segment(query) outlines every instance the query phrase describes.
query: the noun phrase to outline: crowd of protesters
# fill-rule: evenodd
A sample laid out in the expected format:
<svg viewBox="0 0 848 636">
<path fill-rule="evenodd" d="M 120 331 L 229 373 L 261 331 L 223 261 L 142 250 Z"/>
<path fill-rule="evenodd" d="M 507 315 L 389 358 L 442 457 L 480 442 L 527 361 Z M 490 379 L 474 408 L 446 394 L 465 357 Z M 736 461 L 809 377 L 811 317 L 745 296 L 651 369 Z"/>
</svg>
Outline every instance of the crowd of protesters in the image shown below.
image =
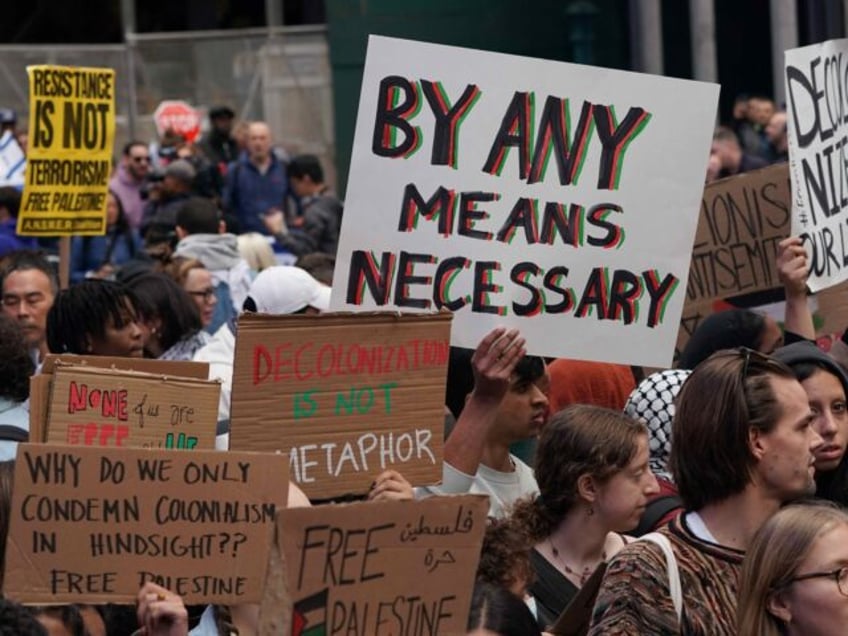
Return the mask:
<svg viewBox="0 0 848 636">
<path fill-rule="evenodd" d="M 807 257 L 796 237 L 780 242 L 776 265 L 787 296 L 784 324 L 745 309 L 713 314 L 698 327 L 673 368 L 648 374 L 638 367 L 529 356 L 519 330 L 496 328 L 473 350 L 453 349 L 448 369 L 443 475 L 441 485 L 415 488 L 395 469 L 375 475 L 368 501 L 406 500 L 460 493 L 487 494 L 490 514 L 468 621 L 468 634 L 539 635 L 551 627 L 585 586 L 596 586 L 588 631 L 591 635 L 842 634 L 848 619 L 848 547 L 848 411 L 848 335 L 828 354 L 819 349 L 806 299 Z M 155 162 L 149 144 L 132 141 L 125 146 L 110 186 L 106 236 L 73 239 L 70 288 L 60 289 L 54 262 L 32 245 L 17 245 L 0 260 L 0 513 L 0 535 L 7 532 L 16 446 L 29 435 L 28 381 L 48 352 L 204 361 L 221 384 L 217 448 L 227 449 L 237 323 L 241 313 L 305 314 L 327 312 L 343 205 L 326 187 L 320 163 L 312 156 L 283 157 L 273 146 L 267 123 L 248 123 L 243 144 L 233 137 L 234 111 L 221 106 L 210 111 L 211 129 L 196 146 L 171 135 L 160 141 Z M 176 593 L 150 582 L 140 589 L 135 607 L 70 605 L 26 608 L 0 600 L 0 634 L 179 635 L 257 634 L 258 606 L 187 607 Z M 707 181 L 786 159 L 786 117 L 765 97 L 739 99 L 732 124 L 716 129 Z M 309 506 L 311 502 L 292 484 L 289 506 Z"/>
</svg>

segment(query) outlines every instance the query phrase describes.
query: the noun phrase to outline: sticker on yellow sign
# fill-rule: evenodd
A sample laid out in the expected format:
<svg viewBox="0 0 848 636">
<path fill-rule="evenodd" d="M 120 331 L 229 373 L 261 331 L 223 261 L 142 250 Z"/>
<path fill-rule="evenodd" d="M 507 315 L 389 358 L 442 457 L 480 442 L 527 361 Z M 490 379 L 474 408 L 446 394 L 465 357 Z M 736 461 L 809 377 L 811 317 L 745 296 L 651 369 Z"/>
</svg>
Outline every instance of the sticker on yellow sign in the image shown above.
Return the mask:
<svg viewBox="0 0 848 636">
<path fill-rule="evenodd" d="M 115 73 L 114 69 L 71 67 L 41 65 L 28 67 L 30 94 L 30 132 L 24 193 L 17 228 L 18 234 L 30 236 L 104 235 L 106 230 L 105 210 L 115 131 Z"/>
</svg>

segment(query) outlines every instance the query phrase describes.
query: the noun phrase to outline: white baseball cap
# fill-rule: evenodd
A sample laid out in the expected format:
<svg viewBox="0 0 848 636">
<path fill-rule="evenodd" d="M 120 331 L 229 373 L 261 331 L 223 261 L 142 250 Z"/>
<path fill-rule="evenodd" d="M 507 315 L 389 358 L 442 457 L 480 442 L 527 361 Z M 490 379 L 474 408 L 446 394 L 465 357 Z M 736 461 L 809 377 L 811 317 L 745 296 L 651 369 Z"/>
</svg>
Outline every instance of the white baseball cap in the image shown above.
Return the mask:
<svg viewBox="0 0 848 636">
<path fill-rule="evenodd" d="M 293 266 L 272 266 L 259 273 L 250 288 L 248 296 L 253 299 L 257 312 L 273 314 L 293 314 L 310 307 L 323 311 L 329 310 L 331 288 L 319 282 L 303 269 Z"/>
</svg>

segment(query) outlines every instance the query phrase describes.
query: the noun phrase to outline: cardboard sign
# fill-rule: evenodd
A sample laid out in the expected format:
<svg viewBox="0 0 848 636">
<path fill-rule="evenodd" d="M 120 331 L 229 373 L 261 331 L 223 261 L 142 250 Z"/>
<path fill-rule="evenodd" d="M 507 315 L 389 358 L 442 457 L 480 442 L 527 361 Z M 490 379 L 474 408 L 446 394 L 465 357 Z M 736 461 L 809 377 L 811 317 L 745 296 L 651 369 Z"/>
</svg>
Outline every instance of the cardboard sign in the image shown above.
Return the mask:
<svg viewBox="0 0 848 636">
<path fill-rule="evenodd" d="M 150 579 L 181 595 L 186 603 L 259 603 L 277 509 L 284 508 L 288 491 L 284 456 L 211 451 L 184 453 L 139 449 L 110 449 L 22 444 L 18 451 L 9 535 L 6 548 L 4 594 L 16 601 L 35 604 L 133 602 L 142 584 Z"/>
<path fill-rule="evenodd" d="M 848 91 L 845 84 L 845 68 L 848 63 L 848 40 L 841 39 L 785 51 L 787 107 L 787 123 L 793 200 L 792 213 L 792 234 L 803 238 L 810 258 L 811 270 L 808 285 L 813 292 L 829 287 L 848 278 L 848 242 L 848 186 L 845 167 L 844 138 L 848 129 L 848 119 L 845 115 L 848 104 Z"/>
<path fill-rule="evenodd" d="M 57 366 L 54 371 L 47 414 L 46 442 L 71 445 L 181 449 L 214 449 L 220 384 L 216 381 L 181 378 L 76 366 Z"/>
<path fill-rule="evenodd" d="M 46 354 L 42 368 L 41 374 L 52 374 L 57 364 L 78 365 L 109 369 L 147 373 L 165 376 L 204 379 L 208 379 L 209 364 L 204 362 L 163 360 L 140 358 L 101 356 L 90 356 L 71 354 Z"/>
<path fill-rule="evenodd" d="M 789 236 L 791 198 L 788 165 L 784 163 L 714 182 L 705 187 L 690 269 L 686 297 L 676 344 L 676 358 L 680 353 L 702 320 L 716 311 L 716 307 L 727 308 L 724 300 L 741 295 L 780 287 L 776 266 L 777 248 L 780 241 Z"/>
<path fill-rule="evenodd" d="M 30 236 L 104 235 L 106 231 L 106 203 L 115 133 L 115 69 L 71 67 L 41 65 L 27 67 L 30 89 L 29 139 L 25 187 L 17 225 L 17 234 Z"/>
<path fill-rule="evenodd" d="M 233 376 L 230 449 L 286 452 L 290 458 L 290 477 L 312 499 L 367 492 L 375 477 L 386 468 L 395 467 L 414 485 L 432 484 L 441 480 L 444 427 L 444 398 L 451 323 L 450 312 L 428 315 L 336 314 L 280 316 L 246 315 L 239 319 Z"/>
<path fill-rule="evenodd" d="M 777 244 L 789 236 L 791 200 L 788 165 L 784 163 L 712 183 L 705 187 L 689 273 L 686 304 L 695 304 L 780 287 L 776 266 Z"/>
<path fill-rule="evenodd" d="M 670 364 L 682 306 L 719 89 L 716 85 L 372 36 L 366 60 L 331 305 L 335 310 L 395 309 L 414 312 L 446 308 L 456 313 L 451 344 L 472 348 L 494 327 L 503 324 L 520 328 L 530 354 L 659 366 Z"/>
<path fill-rule="evenodd" d="M 23 151 L 11 131 L 7 130 L 0 138 L 0 186 L 5 186 L 20 187 L 24 185 L 24 176 L 26 160 Z"/>
<path fill-rule="evenodd" d="M 821 292 L 816 295 L 816 310 L 813 317 L 821 319 L 816 324 L 818 336 L 839 338 L 848 326 L 848 280 Z M 818 345 L 822 347 L 822 341 Z"/>
<path fill-rule="evenodd" d="M 479 496 L 433 497 L 417 502 L 364 503 L 284 510 L 278 514 L 277 539 L 285 563 L 289 594 L 293 603 L 291 636 L 306 636 L 312 634 L 366 634 L 376 636 L 407 634 L 430 636 L 465 633 L 472 590 L 484 533 L 488 508 L 487 498 Z"/>
<path fill-rule="evenodd" d="M 727 303 L 720 301 L 716 302 L 712 301 L 704 301 L 696 303 L 687 302 L 684 307 L 678 334 L 678 338 L 676 344 L 675 359 L 677 360 L 683 351 L 697 328 L 705 318 L 712 314 L 727 308 Z M 716 304 L 722 307 L 716 310 Z"/>
<path fill-rule="evenodd" d="M 102 368 L 151 373 L 166 376 L 204 379 L 208 377 L 209 363 L 200 362 L 155 360 L 151 359 L 102 356 L 84 356 L 72 354 L 47 354 L 42 365 L 41 373 L 30 377 L 30 442 L 45 442 L 46 420 L 52 375 L 57 362 Z"/>
</svg>

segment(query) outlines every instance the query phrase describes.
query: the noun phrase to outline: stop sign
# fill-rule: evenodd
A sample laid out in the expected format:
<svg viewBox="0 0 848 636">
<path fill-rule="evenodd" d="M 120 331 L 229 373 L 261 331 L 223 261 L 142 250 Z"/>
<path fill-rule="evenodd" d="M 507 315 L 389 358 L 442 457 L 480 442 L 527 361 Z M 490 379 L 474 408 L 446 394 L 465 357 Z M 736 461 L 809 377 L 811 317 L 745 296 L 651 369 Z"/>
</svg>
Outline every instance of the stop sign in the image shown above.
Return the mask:
<svg viewBox="0 0 848 636">
<path fill-rule="evenodd" d="M 155 126 L 160 137 L 164 135 L 166 131 L 170 130 L 182 136 L 189 142 L 195 141 L 200 132 L 200 117 L 197 111 L 186 102 L 174 100 L 167 100 L 160 103 L 153 114 Z"/>
</svg>

